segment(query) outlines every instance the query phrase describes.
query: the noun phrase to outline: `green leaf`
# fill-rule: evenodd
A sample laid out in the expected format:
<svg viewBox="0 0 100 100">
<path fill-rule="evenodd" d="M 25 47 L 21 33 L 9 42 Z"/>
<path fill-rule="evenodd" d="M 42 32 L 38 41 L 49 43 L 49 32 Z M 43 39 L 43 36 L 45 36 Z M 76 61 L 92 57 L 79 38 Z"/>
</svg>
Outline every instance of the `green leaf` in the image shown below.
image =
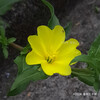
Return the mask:
<svg viewBox="0 0 100 100">
<path fill-rule="evenodd" d="M 0 26 L 4 26 L 6 24 L 2 19 L 0 16 Z"/>
<path fill-rule="evenodd" d="M 29 84 L 29 82 L 27 82 L 14 89 L 10 91 L 9 92 L 7 96 L 14 96 L 20 93 L 26 89 Z"/>
<path fill-rule="evenodd" d="M 70 22 L 65 26 L 64 31 L 65 29 L 66 39 L 67 39 L 70 33 L 72 27 L 72 23 Z"/>
<path fill-rule="evenodd" d="M 98 92 L 100 89 L 100 74 L 98 70 L 99 69 L 95 69 L 95 76 L 94 89 Z"/>
<path fill-rule="evenodd" d="M 0 34 L 3 39 L 5 36 L 5 30 L 4 26 L 0 26 Z"/>
<path fill-rule="evenodd" d="M 51 13 L 51 17 L 48 22 L 48 26 L 52 29 L 57 25 L 60 25 L 59 21 L 54 12 L 54 8 L 53 7 L 49 2 L 45 0 L 41 0 L 49 9 Z"/>
<path fill-rule="evenodd" d="M 5 58 L 8 58 L 8 51 L 6 46 L 3 46 L 3 53 Z"/>
<path fill-rule="evenodd" d="M 84 62 L 88 64 L 87 68 L 93 69 L 95 69 L 93 70 L 98 69 L 99 73 L 100 71 L 100 66 L 99 68 L 100 63 L 99 59 L 98 59 L 94 57 L 94 58 L 89 55 L 81 55 L 76 57 L 70 62 L 72 63 L 80 61 L 80 62 Z"/>
<path fill-rule="evenodd" d="M 92 60 L 90 61 L 94 63 L 94 67 L 95 71 L 97 69 L 99 72 L 100 75 L 100 34 L 94 41 L 91 46 L 90 50 L 88 51 L 88 55 L 91 56 Z"/>
<path fill-rule="evenodd" d="M 90 86 L 93 86 L 95 80 L 94 77 L 90 76 L 86 75 L 88 76 L 78 76 L 78 79 L 86 84 Z"/>
<path fill-rule="evenodd" d="M 24 48 L 21 52 L 20 54 L 22 55 L 26 55 L 31 49 L 31 46 L 29 44 L 25 47 Z"/>
<path fill-rule="evenodd" d="M 16 58 L 14 61 L 17 65 L 18 67 L 18 73 L 17 77 L 10 90 L 8 94 L 8 96 L 12 96 L 16 95 L 20 93 L 24 90 L 26 89 L 26 88 L 30 82 L 31 81 L 35 81 L 47 78 L 49 76 L 45 75 L 45 73 L 41 70 L 39 70 L 40 65 L 36 65 L 32 66 L 26 64 L 25 57 L 25 55 L 21 55 L 17 57 Z"/>
<path fill-rule="evenodd" d="M 12 38 L 14 37 L 10 38 L 7 40 L 8 44 L 12 43 L 16 41 L 16 38 Z"/>
<path fill-rule="evenodd" d="M 5 30 L 4 26 L 1 25 L 0 28 L 0 43 L 2 44 L 2 48 L 3 52 L 5 58 L 8 58 L 8 54 L 7 45 L 7 38 L 5 36 Z"/>
<path fill-rule="evenodd" d="M 4 15 L 7 11 L 11 9 L 12 5 L 17 2 L 21 0 L 0 0 L 0 15 Z"/>
<path fill-rule="evenodd" d="M 91 70 L 84 68 L 86 69 L 82 69 L 72 68 L 72 72 L 71 76 L 74 77 L 78 77 L 78 79 L 86 84 L 91 85 L 89 86 L 93 86 L 94 81 L 95 83 L 94 72 L 93 71 L 89 71 Z"/>
<path fill-rule="evenodd" d="M 85 62 L 89 64 L 89 63 L 94 65 L 93 59 L 94 61 L 94 59 L 90 57 L 92 56 L 85 55 L 81 55 L 76 57 L 70 62 L 72 63 L 80 61 L 81 62 Z"/>
<path fill-rule="evenodd" d="M 1 25 L 0 28 L 0 38 L 2 45 L 7 46 L 7 38 L 5 36 L 5 30 L 4 26 Z"/>
<path fill-rule="evenodd" d="M 0 36 L 0 43 L 2 43 L 2 40 Z"/>
<path fill-rule="evenodd" d="M 9 93 L 8 93 L 9 96 L 15 95 L 21 92 L 26 88 L 27 85 L 29 84 L 30 81 L 37 81 L 37 80 L 46 79 L 49 76 L 45 75 L 45 73 L 43 71 L 38 71 L 38 69 L 36 69 L 34 70 L 34 67 L 24 71 L 20 75 L 18 75 L 14 83 L 13 84 Z M 21 86 L 23 86 L 24 85 L 24 88 L 21 88 Z M 20 90 L 18 90 L 20 86 L 21 89 Z M 25 84 L 25 85 L 24 84 Z M 15 93 L 14 93 L 15 92 Z"/>
<path fill-rule="evenodd" d="M 87 63 L 89 65 L 87 66 L 88 70 L 95 72 L 94 73 L 94 81 L 93 85 L 95 90 L 98 91 L 100 90 L 100 34 L 94 41 L 91 46 L 90 50 L 88 51 L 88 55 L 84 55 L 78 56 L 74 59 L 73 59 L 71 63 L 79 61 Z M 78 77 L 81 81 L 85 81 L 86 85 L 87 84 L 89 83 L 86 83 L 85 79 L 82 77 L 81 76 L 81 80 L 79 75 Z M 92 80 L 92 78 L 88 78 L 91 80 Z"/>
<path fill-rule="evenodd" d="M 100 34 L 94 41 L 91 46 L 89 52 L 88 50 L 88 55 L 92 56 L 93 57 L 100 58 Z"/>
<path fill-rule="evenodd" d="M 18 55 L 14 61 L 17 65 L 18 69 L 18 76 L 20 74 L 25 70 L 31 67 L 32 67 L 34 66 L 27 65 L 25 59 L 25 55 L 20 55 L 19 57 Z"/>
<path fill-rule="evenodd" d="M 4 22 L 1 18 L 0 16 L 0 25 L 1 27 L 4 23 Z"/>
<path fill-rule="evenodd" d="M 93 87 L 94 85 L 94 89 L 98 92 L 100 89 L 100 82 L 94 82 Z"/>
</svg>

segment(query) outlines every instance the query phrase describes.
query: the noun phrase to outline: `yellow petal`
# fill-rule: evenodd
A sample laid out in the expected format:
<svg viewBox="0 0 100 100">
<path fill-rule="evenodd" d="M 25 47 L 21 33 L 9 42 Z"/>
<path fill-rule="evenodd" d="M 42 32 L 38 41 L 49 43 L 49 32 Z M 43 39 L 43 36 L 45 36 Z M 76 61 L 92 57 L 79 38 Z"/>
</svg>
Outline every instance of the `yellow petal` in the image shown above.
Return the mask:
<svg viewBox="0 0 100 100">
<path fill-rule="evenodd" d="M 75 52 L 76 47 L 79 45 L 79 42 L 75 39 L 72 38 L 63 43 L 63 45 L 59 48 L 58 53 L 59 56 L 62 56 L 70 54 L 70 53 Z M 71 55 L 69 55 L 69 56 L 70 56 Z"/>
<path fill-rule="evenodd" d="M 75 39 L 72 38 L 63 43 L 63 45 L 59 48 L 58 53 L 58 57 L 57 55 L 56 59 L 58 62 L 63 60 L 64 61 L 68 64 L 70 64 L 71 61 L 77 56 L 81 55 L 81 52 L 77 49 L 76 48 L 79 44 L 79 42 Z M 74 64 L 74 63 L 73 62 L 73 64 Z"/>
<path fill-rule="evenodd" d="M 75 49 L 75 51 L 70 54 L 69 53 L 69 57 L 67 57 L 66 61 L 70 64 L 71 61 L 77 56 L 81 55 L 81 52 L 79 50 Z M 76 63 L 72 63 L 71 65 L 72 65 Z"/>
<path fill-rule="evenodd" d="M 62 56 L 60 55 L 57 56 L 56 59 L 57 62 L 62 62 L 63 61 L 68 64 L 70 64 L 71 61 L 77 56 L 81 55 L 81 53 L 78 49 L 74 49 L 73 51 L 68 54 Z M 74 62 L 73 64 L 75 64 Z M 72 65 L 72 64 L 71 63 L 71 65 Z"/>
<path fill-rule="evenodd" d="M 57 73 L 64 76 L 67 76 L 71 74 L 71 70 L 70 66 L 64 63 L 53 62 L 52 64 L 45 62 L 41 64 L 41 66 L 43 70 L 46 74 L 51 76 L 52 75 L 55 73 Z"/>
<path fill-rule="evenodd" d="M 52 30 L 53 32 L 52 42 L 51 40 L 52 43 L 51 43 L 53 46 L 54 51 L 55 50 L 59 49 L 62 44 L 64 43 L 65 39 L 65 32 L 63 28 L 63 27 L 60 26 L 60 25 L 56 25 L 58 26 L 54 26 L 56 27 Z"/>
<path fill-rule="evenodd" d="M 46 26 L 42 26 L 44 25 L 40 26 L 39 26 L 37 30 L 38 31 L 38 35 L 43 42 L 45 46 L 48 51 L 48 53 L 52 53 L 51 54 L 55 52 L 56 52 L 56 51 L 63 43 L 65 39 L 65 33 L 63 27 L 62 27 L 59 25 L 58 25 L 52 30 L 50 29 Z"/>
<path fill-rule="evenodd" d="M 46 51 L 45 48 L 37 35 L 32 35 L 28 37 L 28 42 L 29 42 L 31 46 L 34 51 L 35 52 L 39 55 L 41 56 L 45 56 L 46 55 Z"/>
<path fill-rule="evenodd" d="M 28 53 L 26 57 L 26 62 L 28 65 L 39 64 L 43 62 L 44 60 L 44 58 L 40 56 L 33 51 L 32 51 Z"/>
</svg>

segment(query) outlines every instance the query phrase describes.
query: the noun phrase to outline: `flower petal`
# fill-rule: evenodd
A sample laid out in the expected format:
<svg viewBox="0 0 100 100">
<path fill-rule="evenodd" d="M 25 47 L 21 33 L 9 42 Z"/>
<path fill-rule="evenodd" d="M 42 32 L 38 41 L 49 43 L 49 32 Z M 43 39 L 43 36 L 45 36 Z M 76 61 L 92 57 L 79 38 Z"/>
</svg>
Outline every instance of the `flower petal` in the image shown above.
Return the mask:
<svg viewBox="0 0 100 100">
<path fill-rule="evenodd" d="M 33 51 L 32 51 L 28 53 L 26 57 L 26 63 L 29 65 L 35 64 L 39 64 L 44 61 L 44 58 L 40 56 Z"/>
<path fill-rule="evenodd" d="M 65 40 L 65 32 L 63 28 L 64 27 L 62 27 L 59 25 L 55 26 L 55 28 L 53 29 L 53 33 L 52 42 L 51 40 L 54 50 L 55 50 L 59 49 L 61 45 L 62 45 Z"/>
<path fill-rule="evenodd" d="M 79 42 L 75 39 L 72 38 L 63 43 L 63 45 L 59 48 L 58 53 L 59 56 L 62 56 L 70 54 L 70 53 L 75 52 L 76 48 L 79 44 Z M 71 55 L 69 55 L 69 56 L 70 56 Z"/>
<path fill-rule="evenodd" d="M 28 37 L 28 42 L 29 42 L 31 46 L 34 51 L 35 52 L 39 55 L 41 56 L 45 56 L 46 55 L 46 51 L 44 45 L 43 47 L 42 41 L 40 41 L 39 37 L 36 35 L 32 35 Z"/>
<path fill-rule="evenodd" d="M 81 53 L 78 49 L 74 49 L 73 51 L 68 54 L 62 56 L 58 55 L 56 58 L 56 62 L 61 62 L 62 61 L 68 64 L 69 65 L 72 60 L 77 56 L 81 55 Z M 76 63 L 72 63 L 71 65 L 75 64 Z"/>
<path fill-rule="evenodd" d="M 50 64 L 46 62 L 45 62 L 41 64 L 41 66 L 43 70 L 46 74 L 51 76 L 52 75 L 55 73 L 57 73 L 61 75 L 66 76 L 71 74 L 71 70 L 70 66 L 64 63 L 59 63 L 53 62 L 55 63 Z"/>
<path fill-rule="evenodd" d="M 43 42 L 45 46 L 48 51 L 48 53 L 51 53 L 56 52 L 56 51 L 63 43 L 65 39 L 65 32 L 63 28 L 64 27 L 59 26 L 61 25 L 54 26 L 56 27 L 52 30 L 50 29 L 46 26 L 42 26 L 44 25 L 40 26 L 39 26 L 37 30 L 38 31 L 38 35 Z"/>
<path fill-rule="evenodd" d="M 64 43 L 63 44 L 59 49 L 58 52 L 58 56 L 56 57 L 56 61 L 60 62 L 61 61 L 63 60 L 64 61 L 68 64 L 70 64 L 71 61 L 77 56 L 81 55 L 81 52 L 77 49 L 76 48 L 79 44 L 79 42 L 75 39 L 72 38 L 68 40 Z M 74 64 L 74 63 L 73 62 L 73 64 Z M 71 65 L 72 65 L 72 64 L 71 63 Z"/>
<path fill-rule="evenodd" d="M 74 63 L 70 64 L 71 61 L 77 56 L 81 55 L 81 53 L 78 49 L 74 49 L 76 50 L 68 56 L 70 57 L 67 57 L 66 61 L 71 65 L 76 64 Z"/>
</svg>

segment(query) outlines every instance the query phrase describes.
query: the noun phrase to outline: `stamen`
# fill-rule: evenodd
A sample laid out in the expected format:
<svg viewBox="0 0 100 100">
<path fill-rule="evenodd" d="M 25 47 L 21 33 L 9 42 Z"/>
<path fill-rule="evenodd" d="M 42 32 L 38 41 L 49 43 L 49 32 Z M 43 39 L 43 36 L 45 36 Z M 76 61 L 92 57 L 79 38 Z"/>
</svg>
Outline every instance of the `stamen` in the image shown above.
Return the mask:
<svg viewBox="0 0 100 100">
<path fill-rule="evenodd" d="M 48 56 L 47 61 L 48 63 L 52 63 L 53 60 L 49 57 Z"/>
</svg>

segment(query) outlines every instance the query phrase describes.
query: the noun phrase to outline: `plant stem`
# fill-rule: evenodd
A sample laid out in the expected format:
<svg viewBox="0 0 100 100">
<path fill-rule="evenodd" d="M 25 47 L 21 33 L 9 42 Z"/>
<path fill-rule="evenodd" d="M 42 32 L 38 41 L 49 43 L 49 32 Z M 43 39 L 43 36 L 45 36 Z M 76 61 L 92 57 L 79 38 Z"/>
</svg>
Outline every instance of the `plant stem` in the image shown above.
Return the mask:
<svg viewBox="0 0 100 100">
<path fill-rule="evenodd" d="M 10 47 L 11 46 L 20 51 L 24 50 L 23 49 L 23 47 L 19 45 L 14 43 L 10 43 Z M 1 40 L 1 35 L 0 38 Z"/>
<path fill-rule="evenodd" d="M 24 50 L 23 49 L 23 47 L 19 45 L 14 43 L 10 43 L 11 46 L 20 51 Z"/>
</svg>

